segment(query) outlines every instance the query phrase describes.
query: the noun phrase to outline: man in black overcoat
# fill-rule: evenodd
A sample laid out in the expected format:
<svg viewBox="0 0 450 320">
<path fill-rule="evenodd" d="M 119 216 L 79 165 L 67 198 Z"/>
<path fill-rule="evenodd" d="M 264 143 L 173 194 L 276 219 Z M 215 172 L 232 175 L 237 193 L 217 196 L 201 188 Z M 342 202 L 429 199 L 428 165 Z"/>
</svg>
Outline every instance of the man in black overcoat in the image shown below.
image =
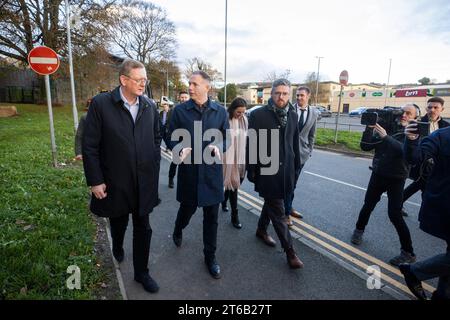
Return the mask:
<svg viewBox="0 0 450 320">
<path fill-rule="evenodd" d="M 101 93 L 93 98 L 87 115 L 83 137 L 83 162 L 87 183 L 92 193 L 90 208 L 93 213 L 99 216 L 109 218 L 113 245 L 113 255 L 118 262 L 122 262 L 124 258 L 123 242 L 130 212 L 133 219 L 133 253 L 134 279 L 142 285 L 147 292 L 157 292 L 159 287 L 149 274 L 148 261 L 152 231 L 149 221 L 149 215 L 158 203 L 158 181 L 160 165 L 160 147 L 161 139 L 158 113 L 155 104 L 143 94 L 148 81 L 144 65 L 135 60 L 125 60 L 120 69 L 120 85 L 111 92 Z"/>
</svg>

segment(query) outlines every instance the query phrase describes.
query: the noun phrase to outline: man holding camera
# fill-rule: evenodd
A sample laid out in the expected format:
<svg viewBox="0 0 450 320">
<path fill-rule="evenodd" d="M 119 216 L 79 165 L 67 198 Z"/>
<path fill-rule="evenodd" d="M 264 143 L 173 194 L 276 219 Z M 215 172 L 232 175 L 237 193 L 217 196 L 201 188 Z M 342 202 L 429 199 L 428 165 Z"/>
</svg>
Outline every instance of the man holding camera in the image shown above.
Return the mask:
<svg viewBox="0 0 450 320">
<path fill-rule="evenodd" d="M 398 234 L 401 245 L 401 250 L 400 254 L 389 261 L 393 265 L 397 266 L 402 263 L 413 263 L 416 259 L 413 249 L 409 230 L 401 214 L 403 190 L 404 185 L 409 173 L 409 166 L 404 159 L 403 154 L 403 148 L 404 132 L 392 132 L 390 136 L 383 127 L 378 122 L 374 125 L 368 125 L 363 134 L 360 145 L 362 150 L 367 151 L 375 149 L 375 153 L 372 165 L 372 173 L 365 197 L 364 204 L 360 212 L 356 226 L 350 242 L 357 245 L 361 244 L 364 231 L 368 223 L 370 216 L 376 205 L 380 200 L 383 193 L 387 191 L 388 201 L 388 215 Z M 415 106 L 410 103 L 402 107 L 403 112 L 399 120 L 401 126 L 406 127 L 409 121 L 417 118 L 418 111 Z"/>
<path fill-rule="evenodd" d="M 429 132 L 430 134 L 441 128 L 449 127 L 450 123 L 441 118 L 441 114 L 444 109 L 444 99 L 437 97 L 431 97 L 427 102 L 427 114 L 421 118 L 421 122 L 429 123 Z M 426 178 L 424 177 L 424 173 L 430 173 L 432 166 L 428 167 L 422 167 L 422 163 L 417 164 L 411 169 L 410 178 L 415 180 L 403 191 L 403 203 L 407 201 L 413 194 L 420 190 L 423 192 L 425 187 L 426 182 Z M 405 217 L 408 215 L 404 209 L 402 209 L 402 213 Z"/>
<path fill-rule="evenodd" d="M 450 190 L 450 127 L 437 130 L 420 142 L 416 130 L 417 124 L 412 123 L 406 127 L 405 131 L 407 138 L 404 143 L 405 151 L 405 156 L 408 162 L 412 164 L 419 164 L 428 159 L 433 159 L 434 166 L 426 184 L 423 194 L 423 199 L 419 214 L 420 228 L 425 232 L 446 241 L 447 247 L 446 253 L 437 255 L 428 259 L 412 264 L 400 264 L 400 270 L 404 276 L 406 284 L 413 294 L 421 300 L 425 300 L 426 296 L 422 286 L 421 281 L 439 277 L 437 290 L 433 292 L 431 300 L 446 300 L 450 299 L 450 202 L 449 198 Z"/>
</svg>

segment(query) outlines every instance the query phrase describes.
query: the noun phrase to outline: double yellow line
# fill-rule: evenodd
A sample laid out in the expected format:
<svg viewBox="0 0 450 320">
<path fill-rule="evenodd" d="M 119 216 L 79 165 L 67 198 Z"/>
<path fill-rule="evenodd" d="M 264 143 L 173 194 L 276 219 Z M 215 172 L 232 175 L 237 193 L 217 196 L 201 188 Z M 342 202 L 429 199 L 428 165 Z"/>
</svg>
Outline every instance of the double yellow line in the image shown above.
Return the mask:
<svg viewBox="0 0 450 320">
<path fill-rule="evenodd" d="M 401 272 L 396 268 L 350 245 L 314 227 L 297 218 L 291 217 L 292 220 L 302 228 L 300 228 L 296 225 L 289 228 L 295 231 L 300 235 L 312 241 L 316 244 L 337 255 L 343 259 L 360 268 L 364 273 L 370 266 L 375 265 L 379 266 L 382 271 L 382 278 L 381 280 L 399 289 L 410 296 L 413 296 L 407 286 L 394 279 L 386 274 L 386 271 L 403 278 Z M 239 189 L 239 199 L 243 202 L 260 211 L 262 211 L 263 201 Z M 430 292 L 434 292 L 435 288 L 423 282 L 424 289 Z M 357 256 L 351 255 L 338 248 L 340 247 Z M 317 237 L 318 236 L 330 242 L 329 243 Z M 369 264 L 363 260 L 365 260 L 371 263 Z"/>
<path fill-rule="evenodd" d="M 345 261 L 349 262 L 360 269 L 365 273 L 370 266 L 376 265 L 380 268 L 382 276 L 381 281 L 389 284 L 405 293 L 409 296 L 414 297 L 407 286 L 391 277 L 389 273 L 394 275 L 403 279 L 403 276 L 398 269 L 350 245 L 312 226 L 297 218 L 290 217 L 296 224 L 289 228 L 301 236 L 305 237 L 326 250 L 338 256 Z M 263 201 L 242 190 L 239 190 L 239 200 L 253 208 L 261 212 L 262 211 Z M 162 155 L 167 161 L 172 161 L 171 153 L 162 150 Z M 431 293 L 436 289 L 424 282 L 423 285 L 424 289 Z M 347 252 L 343 251 L 342 249 L 346 250 Z"/>
</svg>

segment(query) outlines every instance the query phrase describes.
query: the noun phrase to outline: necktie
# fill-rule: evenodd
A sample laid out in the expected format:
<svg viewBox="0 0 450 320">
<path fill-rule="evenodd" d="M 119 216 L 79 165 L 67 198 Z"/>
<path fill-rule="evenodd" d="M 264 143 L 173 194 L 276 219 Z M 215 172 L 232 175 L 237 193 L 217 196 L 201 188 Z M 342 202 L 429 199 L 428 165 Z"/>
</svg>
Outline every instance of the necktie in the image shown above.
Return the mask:
<svg viewBox="0 0 450 320">
<path fill-rule="evenodd" d="M 305 110 L 303 109 L 301 109 L 301 113 L 299 121 L 299 131 L 301 131 L 304 125 L 304 114 Z"/>
</svg>

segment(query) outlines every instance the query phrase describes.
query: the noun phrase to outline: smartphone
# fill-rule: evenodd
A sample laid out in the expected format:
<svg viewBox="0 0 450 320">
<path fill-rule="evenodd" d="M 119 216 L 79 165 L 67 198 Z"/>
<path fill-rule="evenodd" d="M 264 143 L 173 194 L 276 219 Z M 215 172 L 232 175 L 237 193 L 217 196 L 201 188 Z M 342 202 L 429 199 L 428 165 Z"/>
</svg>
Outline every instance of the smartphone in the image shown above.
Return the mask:
<svg viewBox="0 0 450 320">
<path fill-rule="evenodd" d="M 428 122 L 417 122 L 417 127 L 418 125 L 417 133 L 418 131 L 419 136 L 424 137 L 429 135 L 430 127 L 430 123 Z"/>
<path fill-rule="evenodd" d="M 422 137 L 428 136 L 429 134 L 429 129 L 430 123 L 428 122 L 421 122 L 413 120 L 412 120 L 408 123 L 411 124 L 416 123 L 417 125 L 416 129 L 413 133 L 412 131 L 413 134 L 417 134 Z"/>
<path fill-rule="evenodd" d="M 372 126 L 376 125 L 376 124 L 378 120 L 378 114 L 375 112 L 363 112 L 361 116 L 361 124 L 363 125 L 370 126 L 368 125 Z"/>
</svg>

